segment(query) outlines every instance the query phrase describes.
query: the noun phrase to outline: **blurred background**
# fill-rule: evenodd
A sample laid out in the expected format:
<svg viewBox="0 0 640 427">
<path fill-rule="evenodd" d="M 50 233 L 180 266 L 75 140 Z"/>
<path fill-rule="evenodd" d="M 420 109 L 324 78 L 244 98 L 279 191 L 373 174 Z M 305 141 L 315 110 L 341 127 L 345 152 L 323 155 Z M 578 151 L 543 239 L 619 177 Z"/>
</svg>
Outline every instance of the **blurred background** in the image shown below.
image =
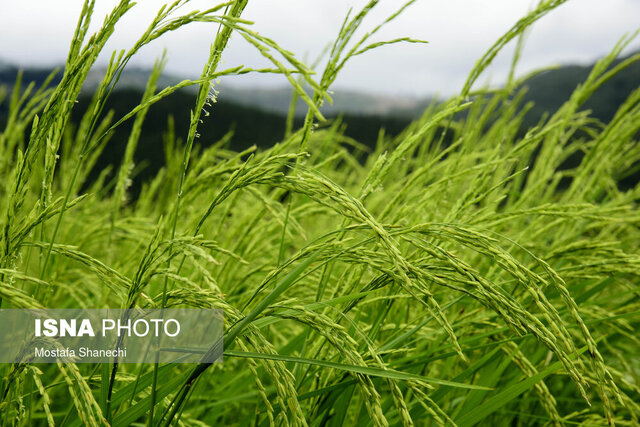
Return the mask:
<svg viewBox="0 0 640 427">
<path fill-rule="evenodd" d="M 325 105 L 323 113 L 335 120 L 339 118 L 347 135 L 369 146 L 375 143 L 381 128 L 389 135 L 397 134 L 428 105 L 458 93 L 477 59 L 518 20 L 535 7 L 536 2 L 515 0 L 459 0 L 437 1 L 418 0 L 375 36 L 374 42 L 406 36 L 426 40 L 429 44 L 398 44 L 382 47 L 350 60 L 333 87 L 334 105 Z M 634 33 L 640 26 L 640 0 L 573 0 L 566 3 L 544 17 L 528 32 L 516 74 L 522 76 L 539 68 L 556 67 L 527 80 L 525 100 L 535 104 L 524 123 L 534 124 L 545 114 L 554 112 L 586 76 L 594 62 L 608 53 L 622 36 Z M 12 90 L 19 70 L 23 71 L 23 82 L 41 83 L 52 70 L 63 65 L 83 0 L 56 2 L 46 0 L 0 1 L 0 85 Z M 285 119 L 292 93 L 284 76 L 250 74 L 220 81 L 216 86 L 219 100 L 200 129 L 200 144 L 212 144 L 232 130 L 229 148 L 240 149 L 256 144 L 260 147 L 272 145 L 283 137 Z M 318 61 L 317 70 L 321 72 L 325 58 L 321 55 L 336 35 L 350 7 L 356 13 L 367 1 L 321 0 L 251 0 L 243 16 L 252 23 L 253 30 L 273 39 L 308 64 Z M 214 24 L 192 24 L 145 47 L 130 65 L 108 104 L 118 119 L 139 102 L 151 65 L 166 49 L 168 61 L 158 89 L 186 78 L 198 78 L 206 59 L 217 28 Z M 153 106 L 148 115 L 137 155 L 142 176 L 154 172 L 164 161 L 161 144 L 168 117 L 174 117 L 177 137 L 185 136 L 194 99 L 194 90 L 184 90 Z M 105 49 L 87 83 L 74 116 L 78 121 L 92 92 L 102 78 L 105 64 L 113 50 L 129 48 L 144 31 L 163 1 L 145 0 L 128 12 Z M 640 80 L 640 66 L 636 63 L 619 74 L 599 90 L 585 106 L 599 120 L 606 122 Z M 240 65 L 258 68 L 270 65 L 240 35 L 232 38 L 223 58 L 225 68 Z M 504 50 L 479 80 L 480 85 L 497 88 L 505 83 L 515 48 L 513 44 Z M 404 3 L 393 0 L 382 0 L 362 25 L 362 33 L 376 26 Z M 101 161 L 116 164 L 120 162 L 129 130 L 125 124 L 114 135 Z M 117 2 L 113 0 L 98 0 L 91 27 L 95 30 Z M 195 0 L 183 6 L 179 13 L 212 7 L 216 2 Z M 640 51 L 640 39 L 635 39 L 622 54 L 628 56 Z M 0 104 L 0 127 L 6 122 L 7 100 Z M 306 106 L 300 102 L 296 111 L 298 118 L 306 112 Z"/>
</svg>

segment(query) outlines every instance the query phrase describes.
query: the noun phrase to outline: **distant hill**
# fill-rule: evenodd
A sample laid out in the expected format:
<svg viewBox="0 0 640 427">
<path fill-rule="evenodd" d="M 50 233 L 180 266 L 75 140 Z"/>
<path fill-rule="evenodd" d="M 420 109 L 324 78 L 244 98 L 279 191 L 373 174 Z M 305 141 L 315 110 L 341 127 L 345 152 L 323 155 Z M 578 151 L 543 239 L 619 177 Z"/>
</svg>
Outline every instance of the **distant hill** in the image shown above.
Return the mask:
<svg viewBox="0 0 640 427">
<path fill-rule="evenodd" d="M 528 123 L 535 123 L 546 112 L 555 112 L 564 102 L 568 100 L 575 88 L 581 83 L 586 80 L 593 66 L 568 65 L 541 73 L 527 80 L 523 85 L 527 87 L 528 91 L 524 98 L 524 102 L 533 101 L 535 105 L 525 118 Z M 640 62 L 636 62 L 621 71 L 598 89 L 584 105 L 583 109 L 591 110 L 591 115 L 604 122 L 608 122 L 614 115 L 619 106 L 623 103 L 633 90 L 640 86 Z M 630 56 L 618 59 L 611 66 L 615 66 Z"/>
<path fill-rule="evenodd" d="M 424 103 L 430 101 L 426 99 L 384 95 L 378 95 L 348 90 L 336 89 L 332 95 L 333 104 L 325 103 L 322 108 L 323 115 L 336 116 L 343 113 L 350 114 L 395 116 L 402 117 L 415 116 L 418 108 L 422 112 Z M 228 102 L 279 114 L 284 115 L 288 113 L 292 93 L 292 89 L 288 86 L 268 88 L 257 87 L 243 88 L 224 82 L 216 87 L 219 91 L 218 100 L 222 102 Z M 144 89 L 149 74 L 148 70 L 134 68 L 122 74 L 119 84 L 119 88 L 129 88 Z M 104 71 L 96 68 L 88 77 L 86 87 L 89 91 L 95 89 L 101 81 Z M 168 74 L 163 74 L 157 86 L 162 87 L 179 83 L 183 78 Z M 307 105 L 300 99 L 297 104 L 296 115 L 301 118 L 307 111 Z M 195 94 L 195 86 L 189 89 Z"/>
<path fill-rule="evenodd" d="M 213 112 L 215 119 L 215 132 L 209 136 L 219 138 L 231 129 L 235 129 L 233 144 L 235 148 L 243 148 L 253 144 L 264 146 L 273 144 L 282 137 L 286 115 L 291 97 L 291 88 L 271 89 L 239 89 L 232 87 L 225 87 L 219 96 Z M 336 104 L 323 109 L 328 118 L 344 113 L 344 121 L 348 125 L 346 135 L 366 144 L 374 145 L 380 128 L 384 127 L 389 134 L 397 134 L 410 122 L 412 114 L 400 113 L 394 114 L 395 110 L 415 108 L 418 101 L 408 101 L 399 98 L 375 96 L 353 92 L 346 92 L 336 95 Z M 188 123 L 196 89 L 192 87 L 180 90 L 152 107 L 147 117 L 151 127 L 159 132 L 166 127 L 167 117 L 170 113 L 175 117 L 177 127 L 183 122 Z M 106 109 L 115 109 L 115 117 L 121 117 L 140 101 L 150 70 L 131 68 L 122 75 Z M 105 71 L 98 68 L 89 73 L 82 92 L 80 102 L 74 113 L 81 114 L 85 102 L 98 86 Z M 23 86 L 32 81 L 39 87 L 54 69 L 47 68 L 22 68 L 22 78 Z M 0 60 L 0 86 L 13 87 L 20 68 Z M 184 79 L 165 73 L 159 80 L 157 87 L 161 88 L 178 83 Z M 8 102 L 2 102 L 0 106 L 0 129 L 4 121 Z M 307 110 L 300 100 L 298 121 Z M 61 76 L 60 71 L 52 81 L 52 85 L 59 83 Z"/>
<path fill-rule="evenodd" d="M 370 94 L 351 90 L 335 89 L 331 95 L 334 104 L 325 103 L 321 110 L 326 116 L 336 116 L 343 113 L 348 114 L 389 116 L 398 117 L 415 117 L 431 102 L 430 98 L 416 98 L 397 96 Z M 282 114 L 287 114 L 290 104 L 292 89 L 288 87 L 274 88 L 242 88 L 229 86 L 221 86 L 219 100 L 233 102 L 248 106 L 258 107 L 266 111 L 270 111 Z M 307 106 L 302 100 L 298 100 L 296 111 L 296 116 L 303 116 L 307 110 Z"/>
<path fill-rule="evenodd" d="M 13 87 L 19 71 L 21 70 L 23 74 L 22 78 L 23 86 L 32 82 L 34 82 L 35 86 L 39 87 L 44 83 L 46 79 L 54 70 L 54 68 L 43 68 L 35 67 L 31 68 L 27 67 L 19 67 L 14 64 L 7 63 L 3 61 L 0 61 L 0 87 L 5 86 L 9 88 Z M 54 76 L 51 85 L 57 85 L 61 79 L 61 72 Z"/>
<path fill-rule="evenodd" d="M 332 95 L 334 102 L 332 106 L 326 102 L 322 109 L 324 114 L 331 117 L 343 114 L 365 116 L 380 116 L 407 119 L 418 117 L 433 99 L 429 98 L 384 95 L 340 89 L 336 89 Z M 546 112 L 554 112 L 567 100 L 577 85 L 586 79 L 593 65 L 568 65 L 541 73 L 531 78 L 523 84 L 529 89 L 524 100 L 534 102 L 535 106 L 527 115 L 526 120 L 528 124 L 534 123 Z M 640 85 L 640 63 L 635 63 L 622 71 L 601 87 L 583 107 L 592 111 L 593 116 L 603 121 L 609 121 L 618 107 L 634 89 Z M 269 88 L 242 88 L 224 83 L 219 86 L 220 93 L 218 98 L 223 103 L 230 103 L 281 115 L 287 114 L 292 93 L 290 87 Z M 131 90 L 143 90 L 150 70 L 138 68 L 129 68 L 121 77 L 117 88 Z M 23 82 L 35 81 L 37 85 L 41 84 L 53 69 L 42 68 L 23 68 Z M 0 85 L 12 86 L 18 71 L 18 67 L 0 60 Z M 90 72 L 84 90 L 91 93 L 98 85 L 104 73 L 103 69 L 97 68 Z M 184 78 L 165 73 L 159 80 L 159 88 L 175 84 Z M 306 105 L 300 100 L 295 111 L 300 118 L 306 111 Z M 616 65 L 627 58 L 620 58 L 613 64 Z M 59 74 L 52 83 L 57 83 L 60 78 Z M 191 93 L 195 93 L 195 89 L 191 88 Z"/>
<path fill-rule="evenodd" d="M 235 132 L 229 148 L 239 150 L 254 144 L 260 147 L 270 146 L 282 138 L 292 89 L 244 89 L 227 86 L 222 89 L 212 114 L 199 128 L 200 137 L 197 143 L 206 146 L 214 143 L 230 130 Z M 329 117 L 342 113 L 347 135 L 369 146 L 374 146 L 380 129 L 384 128 L 388 134 L 394 135 L 400 132 L 432 102 L 429 98 L 419 99 L 373 95 L 346 91 L 335 91 L 334 106 L 325 106 L 324 113 Z M 144 125 L 135 163 L 146 165 L 133 188 L 134 192 L 147 177 L 155 174 L 164 161 L 164 151 L 159 149 L 169 114 L 175 117 L 176 135 L 183 138 L 188 132 L 189 113 L 194 101 L 194 89 L 179 91 L 151 107 Z M 592 67 L 571 65 L 548 71 L 535 76 L 523 84 L 528 90 L 524 100 L 534 102 L 535 106 L 526 116 L 525 125 L 535 124 L 545 112 L 554 112 L 569 98 L 576 86 L 586 79 Z M 611 119 L 619 106 L 633 90 L 640 85 L 640 63 L 635 63 L 615 76 L 598 90 L 586 104 L 584 108 L 592 110 L 592 115 L 605 122 Z M 139 103 L 149 70 L 133 69 L 123 74 L 117 90 L 112 93 L 106 110 L 114 110 L 116 118 L 124 115 Z M 127 122 L 117 129 L 99 162 L 98 170 L 109 164 L 120 164 L 131 123 Z M 91 72 L 78 104 L 74 109 L 73 120 L 77 122 L 84 111 L 92 93 L 102 79 L 102 70 Z M 0 61 L 0 86 L 13 87 L 19 67 Z M 23 72 L 23 84 L 32 81 L 41 86 L 52 70 L 41 68 L 25 68 Z M 165 74 L 160 80 L 159 87 L 174 84 L 183 79 Z M 0 102 L 0 129 L 4 128 L 8 101 Z M 300 102 L 297 113 L 304 114 L 305 106 Z M 61 78 L 59 73 L 51 84 L 57 84 Z M 297 125 L 302 123 L 299 115 Z"/>
<path fill-rule="evenodd" d="M 350 114 L 380 116 L 413 117 L 429 103 L 430 99 L 371 94 L 347 90 L 337 90 L 332 95 L 333 105 L 326 102 L 322 109 L 323 113 L 329 116 L 336 116 L 343 113 Z M 290 87 L 286 86 L 271 88 L 242 88 L 224 83 L 217 88 L 221 91 L 218 98 L 221 102 L 228 102 L 269 112 L 286 115 L 288 111 L 292 92 Z M 143 90 L 151 70 L 132 67 L 126 70 L 122 75 L 118 84 L 117 88 L 121 90 Z M 23 82 L 35 82 L 36 86 L 40 86 L 48 75 L 52 72 L 54 68 L 22 68 L 23 74 Z M 12 87 L 20 67 L 0 61 L 0 85 Z M 90 71 L 83 90 L 89 94 L 97 88 L 103 77 L 105 70 L 98 67 Z M 160 78 L 158 84 L 160 88 L 176 84 L 185 78 L 165 73 Z M 303 102 L 299 100 L 296 110 L 296 115 L 301 118 L 308 110 Z M 58 73 L 52 84 L 56 84 L 60 81 L 61 73 Z M 195 93 L 195 87 L 185 89 L 186 92 Z"/>
<path fill-rule="evenodd" d="M 197 128 L 200 136 L 196 142 L 198 146 L 206 147 L 218 141 L 229 131 L 233 131 L 233 137 L 229 143 L 229 148 L 238 151 L 253 145 L 260 147 L 268 147 L 283 139 L 286 115 L 241 103 L 220 99 L 211 110 L 211 115 Z M 134 163 L 145 166 L 135 180 L 131 189 L 134 195 L 140 188 L 141 183 L 154 176 L 165 162 L 162 146 L 163 136 L 170 114 L 174 119 L 176 136 L 184 140 L 188 132 L 190 113 L 194 103 L 194 90 L 180 90 L 151 106 L 144 122 Z M 366 145 L 374 146 L 380 129 L 384 128 L 387 134 L 394 135 L 402 131 L 410 122 L 410 118 L 377 115 L 345 114 L 343 118 L 346 128 L 345 134 Z M 125 75 L 121 81 L 120 89 L 112 92 L 104 111 L 112 110 L 116 119 L 123 116 L 135 107 L 140 101 L 146 81 L 143 69 Z M 120 165 L 133 120 L 129 120 L 116 129 L 101 156 L 90 180 L 96 177 L 98 172 L 108 165 Z M 93 85 L 97 85 L 98 74 L 92 74 L 72 113 L 72 123 L 78 123 L 86 110 L 91 98 Z M 40 69 L 28 69 L 23 71 L 23 82 L 34 81 L 40 86 L 52 70 Z M 13 86 L 18 69 L 12 66 L 5 66 L 0 72 L 0 85 Z M 4 129 L 8 104 L 6 100 L 0 104 L 0 129 Z M 160 83 L 160 87 L 173 83 L 166 75 Z M 296 127 L 302 126 L 302 118 L 296 118 Z"/>
</svg>

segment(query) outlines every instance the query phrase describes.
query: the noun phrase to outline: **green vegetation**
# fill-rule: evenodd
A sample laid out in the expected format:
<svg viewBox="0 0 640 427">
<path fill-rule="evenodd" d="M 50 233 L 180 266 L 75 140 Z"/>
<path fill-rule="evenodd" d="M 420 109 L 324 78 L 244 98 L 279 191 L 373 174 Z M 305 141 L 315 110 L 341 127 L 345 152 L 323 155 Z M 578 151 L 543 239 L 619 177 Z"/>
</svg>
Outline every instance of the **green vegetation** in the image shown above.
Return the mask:
<svg viewBox="0 0 640 427">
<path fill-rule="evenodd" d="M 181 0 L 163 8 L 131 50 L 114 53 L 104 79 L 77 126 L 70 121 L 83 82 L 118 21 L 133 4 L 123 0 L 93 37 L 86 36 L 94 1 L 85 3 L 59 85 L 52 89 L 16 88 L 5 99 L 10 111 L 0 142 L 2 233 L 0 243 L 0 295 L 3 307 L 211 307 L 225 310 L 224 364 L 209 365 L 2 365 L 0 416 L 3 425 L 308 425 L 637 425 L 640 416 L 639 289 L 640 186 L 618 187 L 640 165 L 640 88 L 633 91 L 606 125 L 580 110 L 593 91 L 638 57 L 609 68 L 629 39 L 600 61 L 559 110 L 523 135 L 520 82 L 511 79 L 503 90 L 471 92 L 478 77 L 504 45 L 562 1 L 544 1 L 510 30 L 478 62 L 460 96 L 430 108 L 395 138 L 381 133 L 373 152 L 341 134 L 339 127 L 317 128 L 324 119 L 318 110 L 336 76 L 350 58 L 380 45 L 367 40 L 379 27 L 370 28 L 363 40 L 352 37 L 376 1 L 346 18 L 322 72 L 316 74 L 273 41 L 252 31 L 241 15 L 247 1 L 229 1 L 206 11 L 178 15 Z M 284 75 L 309 109 L 297 131 L 291 116 L 284 125 L 283 138 L 269 148 L 231 151 L 225 138 L 211 145 L 199 144 L 199 126 L 215 115 L 213 82 L 218 76 L 270 71 Z M 219 28 L 201 78 L 157 91 L 155 86 L 164 62 L 159 59 L 139 105 L 121 118 L 105 111 L 109 96 L 129 58 L 150 41 L 191 22 L 208 22 Z M 128 190 L 147 109 L 180 87 L 199 84 L 186 134 L 178 135 L 170 121 L 162 141 L 165 165 L 132 199 Z M 273 69 L 219 68 L 220 57 L 232 32 L 255 46 L 273 65 Z M 118 169 L 89 178 L 101 153 L 110 150 L 112 131 L 126 121 L 133 122 Z M 566 167 L 567 158 L 582 153 L 577 165 Z M 314 89 L 307 97 L 303 83 Z"/>
</svg>

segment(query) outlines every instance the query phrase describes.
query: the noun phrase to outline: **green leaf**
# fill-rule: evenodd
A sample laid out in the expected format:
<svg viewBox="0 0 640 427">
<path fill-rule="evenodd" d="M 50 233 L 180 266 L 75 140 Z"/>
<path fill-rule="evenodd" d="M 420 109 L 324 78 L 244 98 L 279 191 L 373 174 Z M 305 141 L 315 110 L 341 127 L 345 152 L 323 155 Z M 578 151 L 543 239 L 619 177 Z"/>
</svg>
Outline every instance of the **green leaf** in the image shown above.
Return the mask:
<svg viewBox="0 0 640 427">
<path fill-rule="evenodd" d="M 136 404 L 129 408 L 121 414 L 115 417 L 113 424 L 114 427 L 124 426 L 128 426 L 149 411 L 151 398 L 151 394 L 143 399 L 139 400 Z M 164 385 L 156 390 L 156 402 L 158 402 L 171 393 L 176 391 L 179 387 L 187 379 L 187 374 L 178 375 L 164 384 Z"/>
<path fill-rule="evenodd" d="M 369 376 L 400 380 L 415 380 L 445 386 L 468 389 L 479 390 L 491 390 L 490 388 L 433 378 L 387 369 L 365 366 L 352 365 L 314 359 L 310 359 L 291 356 L 277 355 L 251 352 L 235 351 L 224 351 L 224 356 L 259 359 L 276 360 L 286 362 L 299 363 L 341 370 L 355 374 L 361 374 Z"/>
<path fill-rule="evenodd" d="M 539 373 L 520 382 L 513 384 L 455 420 L 458 427 L 466 427 L 474 425 L 483 420 L 525 392 L 531 389 L 540 381 L 563 367 L 562 363 L 558 361 Z M 574 358 L 586 351 L 587 347 L 585 346 L 578 351 Z"/>
</svg>

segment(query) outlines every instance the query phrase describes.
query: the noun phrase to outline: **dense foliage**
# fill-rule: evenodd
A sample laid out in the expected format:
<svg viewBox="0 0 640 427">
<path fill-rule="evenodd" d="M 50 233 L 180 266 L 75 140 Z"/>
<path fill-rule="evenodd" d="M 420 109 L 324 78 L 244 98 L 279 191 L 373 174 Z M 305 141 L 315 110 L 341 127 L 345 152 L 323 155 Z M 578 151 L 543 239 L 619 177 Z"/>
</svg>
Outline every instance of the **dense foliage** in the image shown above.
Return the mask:
<svg viewBox="0 0 640 427">
<path fill-rule="evenodd" d="M 430 108 L 396 137 L 381 135 L 369 156 L 359 143 L 341 135 L 339 126 L 316 128 L 324 120 L 318 108 L 346 60 L 381 44 L 359 39 L 352 36 L 376 0 L 344 21 L 323 71 L 316 74 L 271 40 L 253 32 L 240 17 L 247 1 L 230 1 L 206 11 L 177 15 L 178 2 L 163 8 L 135 46 L 113 57 L 100 88 L 76 126 L 69 125 L 84 79 L 117 23 L 133 4 L 123 0 L 92 38 L 86 34 L 94 2 L 86 2 L 60 83 L 53 89 L 15 91 L 7 98 L 10 113 L 0 141 L 2 235 L 0 242 L 0 295 L 3 307 L 213 307 L 225 310 L 224 363 L 209 365 L 3 365 L 1 416 L 3 425 L 128 425 L 137 422 L 153 425 L 528 425 L 533 424 L 636 425 L 640 414 L 638 337 L 640 306 L 638 298 L 640 187 L 622 188 L 618 183 L 636 170 L 640 160 L 640 89 L 635 89 L 606 125 L 580 111 L 594 90 L 638 57 L 611 68 L 627 39 L 596 65 L 559 110 L 523 135 L 520 83 L 511 79 L 503 90 L 471 97 L 474 82 L 503 46 L 563 1 L 545 1 L 501 38 L 475 66 L 460 96 Z M 209 22 L 220 27 L 200 79 L 177 85 L 199 85 L 184 135 L 170 121 L 162 139 L 164 167 L 144 185 L 134 200 L 128 191 L 147 108 L 178 88 L 154 89 L 164 62 L 158 61 L 140 103 L 122 118 L 103 115 L 112 89 L 130 57 L 153 38 L 192 22 Z M 257 47 L 275 66 L 271 71 L 285 75 L 310 111 L 297 131 L 291 116 L 284 124 L 283 138 L 267 149 L 228 150 L 225 138 L 213 144 L 197 144 L 200 124 L 216 114 L 211 83 L 216 77 L 255 71 L 242 67 L 219 70 L 220 56 L 232 32 Z M 126 120 L 132 121 L 124 153 L 111 180 L 108 169 L 95 179 L 88 179 L 102 153 L 110 149 L 110 133 Z M 575 166 L 567 167 L 566 160 L 576 152 L 584 153 Z M 299 81 L 314 88 L 308 97 Z"/>
</svg>

